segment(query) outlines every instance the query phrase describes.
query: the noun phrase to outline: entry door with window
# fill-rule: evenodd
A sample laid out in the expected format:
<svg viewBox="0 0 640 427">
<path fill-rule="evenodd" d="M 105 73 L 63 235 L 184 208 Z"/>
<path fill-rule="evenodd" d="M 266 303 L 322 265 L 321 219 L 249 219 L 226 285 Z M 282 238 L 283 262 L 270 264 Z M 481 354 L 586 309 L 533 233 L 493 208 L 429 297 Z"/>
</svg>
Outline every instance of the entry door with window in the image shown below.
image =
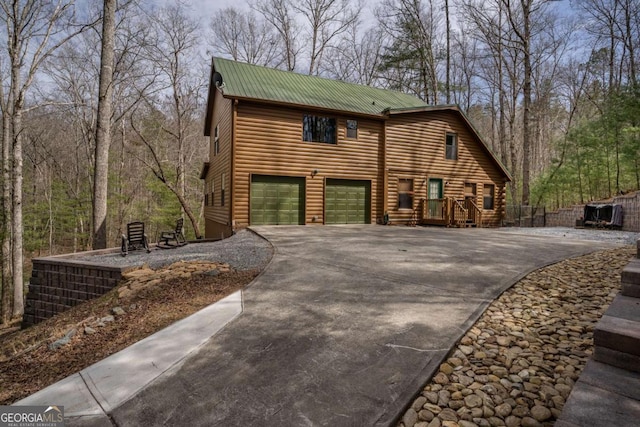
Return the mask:
<svg viewBox="0 0 640 427">
<path fill-rule="evenodd" d="M 428 212 L 430 218 L 438 218 L 442 216 L 442 209 L 443 205 L 441 201 L 439 200 L 443 198 L 443 183 L 442 179 L 430 178 L 428 182 Z"/>
</svg>

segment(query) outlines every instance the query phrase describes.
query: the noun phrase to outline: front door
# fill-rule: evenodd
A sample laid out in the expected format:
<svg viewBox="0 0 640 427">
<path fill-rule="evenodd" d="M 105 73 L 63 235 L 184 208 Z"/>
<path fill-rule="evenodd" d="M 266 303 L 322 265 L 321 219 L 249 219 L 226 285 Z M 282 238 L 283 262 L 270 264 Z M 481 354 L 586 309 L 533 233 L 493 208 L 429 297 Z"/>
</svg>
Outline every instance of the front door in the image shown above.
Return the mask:
<svg viewBox="0 0 640 427">
<path fill-rule="evenodd" d="M 428 212 L 430 218 L 439 218 L 442 214 L 442 204 L 440 200 L 443 198 L 443 183 L 442 179 L 434 178 L 430 178 L 428 182 Z"/>
</svg>

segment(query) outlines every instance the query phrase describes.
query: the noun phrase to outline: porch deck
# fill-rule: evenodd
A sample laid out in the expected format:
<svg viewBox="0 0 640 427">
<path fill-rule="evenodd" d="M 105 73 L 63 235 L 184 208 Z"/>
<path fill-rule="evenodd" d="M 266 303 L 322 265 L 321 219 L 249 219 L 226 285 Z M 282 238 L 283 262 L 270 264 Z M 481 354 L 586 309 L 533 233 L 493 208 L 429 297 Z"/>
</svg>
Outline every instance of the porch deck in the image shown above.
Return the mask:
<svg viewBox="0 0 640 427">
<path fill-rule="evenodd" d="M 471 198 L 458 199 L 447 197 L 436 199 L 421 199 L 417 210 L 421 213 L 421 218 L 420 223 L 424 225 L 440 225 L 450 227 L 482 227 L 482 211 Z"/>
</svg>

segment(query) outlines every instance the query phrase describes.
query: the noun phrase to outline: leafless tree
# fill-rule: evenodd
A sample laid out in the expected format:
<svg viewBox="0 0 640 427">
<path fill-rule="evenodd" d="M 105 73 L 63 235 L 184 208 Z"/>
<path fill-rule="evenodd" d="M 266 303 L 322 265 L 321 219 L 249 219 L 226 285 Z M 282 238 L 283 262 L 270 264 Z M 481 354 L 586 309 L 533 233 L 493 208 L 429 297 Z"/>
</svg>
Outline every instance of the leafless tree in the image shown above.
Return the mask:
<svg viewBox="0 0 640 427">
<path fill-rule="evenodd" d="M 301 19 L 307 23 L 303 31 L 309 38 L 310 44 L 308 53 L 309 59 L 308 75 L 315 75 L 319 73 L 324 55 L 329 47 L 359 19 L 360 2 L 354 5 L 348 0 L 294 0 L 292 6 L 300 15 Z"/>
<path fill-rule="evenodd" d="M 23 255 L 23 116 L 27 107 L 25 105 L 27 93 L 44 61 L 61 46 L 86 27 L 74 29 L 73 20 L 73 2 L 64 0 L 45 2 L 34 0 L 13 1 L 3 0 L 0 3 L 0 21 L 6 30 L 7 56 L 9 67 L 9 91 L 1 101 L 8 120 L 2 124 L 10 128 L 2 132 L 5 144 L 9 144 L 9 150 L 11 159 L 12 203 L 11 212 L 4 212 L 6 218 L 10 218 L 11 232 L 4 235 L 11 238 L 12 264 L 11 275 L 13 279 L 12 286 L 14 298 L 11 314 L 14 318 L 22 316 L 24 309 Z M 4 307 L 3 319 L 6 323 L 10 317 L 8 307 Z"/>
<path fill-rule="evenodd" d="M 279 67 L 282 63 L 283 59 L 280 53 L 281 41 L 274 27 L 263 19 L 257 17 L 253 11 L 245 12 L 233 7 L 228 7 L 215 13 L 210 22 L 209 28 L 213 45 L 212 49 L 213 53 L 231 57 L 234 60 L 264 66 Z"/>
<path fill-rule="evenodd" d="M 186 196 L 187 192 L 186 168 L 188 155 L 202 139 L 189 130 L 194 129 L 194 123 L 200 119 L 199 110 L 205 83 L 203 69 L 193 64 L 205 62 L 197 59 L 198 38 L 200 26 L 198 21 L 190 17 L 185 6 L 178 2 L 166 6 L 150 17 L 154 30 L 154 42 L 151 47 L 151 58 L 156 69 L 160 71 L 160 79 L 170 97 L 168 102 L 171 122 L 161 124 L 160 129 L 168 138 L 168 146 L 174 148 L 175 155 L 170 163 L 175 164 L 175 181 L 170 180 L 157 150 L 152 142 L 136 124 L 136 119 L 132 117 L 131 124 L 137 135 L 151 152 L 152 163 L 145 162 L 154 174 L 177 198 L 183 211 L 191 221 L 196 237 L 201 238 L 198 223 L 198 219 L 194 214 Z"/>
<path fill-rule="evenodd" d="M 361 34 L 359 30 L 359 25 L 356 21 L 350 28 L 348 32 L 344 34 L 339 43 L 327 50 L 323 64 L 319 71 L 324 76 L 341 80 L 365 85 L 374 86 L 379 84 L 378 77 L 385 40 L 381 31 L 374 27 L 367 30 Z"/>
<path fill-rule="evenodd" d="M 251 7 L 262 15 L 266 21 L 270 23 L 276 30 L 280 39 L 282 54 L 282 65 L 286 70 L 291 71 L 296 70 L 297 61 L 301 50 L 301 46 L 299 38 L 300 34 L 300 27 L 296 19 L 294 10 L 292 0 L 257 0 L 253 3 L 251 3 Z"/>
</svg>

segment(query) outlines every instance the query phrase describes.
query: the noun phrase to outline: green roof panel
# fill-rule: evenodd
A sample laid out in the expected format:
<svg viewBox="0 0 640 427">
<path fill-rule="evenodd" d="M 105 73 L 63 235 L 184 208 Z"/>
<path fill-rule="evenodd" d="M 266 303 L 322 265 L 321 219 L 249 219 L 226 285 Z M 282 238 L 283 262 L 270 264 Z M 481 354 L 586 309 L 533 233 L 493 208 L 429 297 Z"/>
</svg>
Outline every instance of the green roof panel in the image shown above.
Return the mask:
<svg viewBox="0 0 640 427">
<path fill-rule="evenodd" d="M 261 100 L 286 104 L 309 106 L 332 110 L 371 115 L 381 115 L 386 109 L 413 108 L 425 107 L 429 105 L 414 96 L 398 92 L 366 86 L 258 66 L 215 57 L 213 61 L 215 71 L 221 74 L 224 84 L 222 89 L 225 97 Z"/>
</svg>

